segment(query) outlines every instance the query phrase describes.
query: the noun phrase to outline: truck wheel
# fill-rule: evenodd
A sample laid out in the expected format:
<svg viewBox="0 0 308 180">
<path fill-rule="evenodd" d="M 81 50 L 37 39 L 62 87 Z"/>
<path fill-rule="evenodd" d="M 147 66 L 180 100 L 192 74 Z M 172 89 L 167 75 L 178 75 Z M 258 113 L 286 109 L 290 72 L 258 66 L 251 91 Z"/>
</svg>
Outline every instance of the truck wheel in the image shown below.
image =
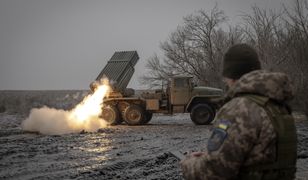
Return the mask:
<svg viewBox="0 0 308 180">
<path fill-rule="evenodd" d="M 142 124 L 145 118 L 145 113 L 143 108 L 137 105 L 134 105 L 132 104 L 126 108 L 124 112 L 124 117 L 123 117 L 125 122 L 129 125 L 138 125 Z"/>
<path fill-rule="evenodd" d="M 110 105 L 106 105 L 102 107 L 102 111 L 101 118 L 102 118 L 110 125 L 116 125 L 121 123 L 121 119 L 120 114 L 118 110 L 115 106 Z"/>
<path fill-rule="evenodd" d="M 146 124 L 152 119 L 153 113 L 149 112 L 145 112 L 145 117 L 143 122 L 142 123 L 142 124 Z"/>
<path fill-rule="evenodd" d="M 120 101 L 119 103 L 118 101 L 117 107 L 119 111 L 120 115 L 120 123 L 122 123 L 124 118 L 123 119 L 125 110 L 130 104 L 128 102 L 124 101 Z"/>
<path fill-rule="evenodd" d="M 211 123 L 213 121 L 215 114 L 214 110 L 209 105 L 205 104 L 198 104 L 193 107 L 191 112 L 190 115 L 191 119 L 195 124 L 200 125 L 207 125 Z"/>
</svg>

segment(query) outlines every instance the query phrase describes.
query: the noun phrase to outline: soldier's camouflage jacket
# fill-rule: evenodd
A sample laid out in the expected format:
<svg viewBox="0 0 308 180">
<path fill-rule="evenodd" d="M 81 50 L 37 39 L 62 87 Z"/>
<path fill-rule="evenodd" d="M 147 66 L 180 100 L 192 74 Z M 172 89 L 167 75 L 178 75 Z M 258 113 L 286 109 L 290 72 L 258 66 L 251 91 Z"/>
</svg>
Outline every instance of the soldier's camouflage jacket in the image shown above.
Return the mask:
<svg viewBox="0 0 308 180">
<path fill-rule="evenodd" d="M 275 161 L 276 147 L 276 135 L 270 119 L 263 108 L 246 98 L 236 96 L 240 93 L 254 93 L 266 96 L 277 101 L 287 101 L 293 98 L 293 89 L 289 79 L 284 73 L 275 73 L 259 70 L 243 75 L 228 92 L 226 96 L 232 99 L 219 110 L 215 119 L 214 129 L 207 146 L 207 151 L 199 157 L 191 156 L 181 162 L 184 179 L 236 179 L 241 167 L 266 163 Z"/>
</svg>

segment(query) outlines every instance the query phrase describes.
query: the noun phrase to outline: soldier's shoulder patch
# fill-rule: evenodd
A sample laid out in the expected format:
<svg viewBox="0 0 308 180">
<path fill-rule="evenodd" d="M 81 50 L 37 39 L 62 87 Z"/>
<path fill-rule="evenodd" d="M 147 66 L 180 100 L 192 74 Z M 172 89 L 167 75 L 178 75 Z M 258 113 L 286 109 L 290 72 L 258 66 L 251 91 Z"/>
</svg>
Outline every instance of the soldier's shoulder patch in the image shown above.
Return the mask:
<svg viewBox="0 0 308 180">
<path fill-rule="evenodd" d="M 227 132 L 224 130 L 220 128 L 215 128 L 212 133 L 211 137 L 209 138 L 207 148 L 209 152 L 215 151 L 218 150 L 223 143 L 225 139 L 227 136 Z"/>
<path fill-rule="evenodd" d="M 215 128 L 214 129 L 211 136 L 210 136 L 207 147 L 208 151 L 210 152 L 218 150 L 223 143 L 227 136 L 228 135 L 226 131 L 230 125 L 231 124 L 230 121 L 226 120 L 219 120 L 218 122 L 218 126 Z"/>
</svg>

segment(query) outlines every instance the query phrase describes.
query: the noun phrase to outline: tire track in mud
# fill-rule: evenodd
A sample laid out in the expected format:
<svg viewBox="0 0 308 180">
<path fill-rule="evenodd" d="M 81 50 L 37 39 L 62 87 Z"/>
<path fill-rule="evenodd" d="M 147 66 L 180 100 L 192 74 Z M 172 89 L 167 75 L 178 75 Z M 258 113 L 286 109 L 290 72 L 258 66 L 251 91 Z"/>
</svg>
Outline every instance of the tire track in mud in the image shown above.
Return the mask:
<svg viewBox="0 0 308 180">
<path fill-rule="evenodd" d="M 192 124 L 188 116 L 176 116 L 172 117 L 164 116 L 155 116 L 149 125 L 141 126 L 131 126 L 121 125 L 99 130 L 97 133 L 90 133 L 84 132 L 77 134 L 73 134 L 50 136 L 24 132 L 18 126 L 24 117 L 16 115 L 7 116 L 0 113 L 0 179 L 182 179 L 179 165 L 179 161 L 167 152 L 177 150 L 184 152 L 188 150 L 198 151 L 204 148 L 210 133 L 211 126 L 196 126 Z M 307 149 L 308 145 L 308 132 L 307 134 L 308 123 L 306 122 L 297 122 L 298 140 L 298 166 L 297 179 L 308 177 L 307 171 L 308 167 Z M 8 126 L 2 127 L 7 120 L 12 121 Z"/>
<path fill-rule="evenodd" d="M 131 161 L 127 161 L 119 162 L 89 171 L 82 172 L 80 178 L 85 178 L 85 179 L 93 177 L 97 178 L 112 179 L 145 179 L 143 178 L 152 179 L 181 179 L 181 174 L 179 168 L 179 160 L 174 157 L 168 153 L 164 153 L 155 157 L 142 159 L 138 159 Z M 158 166 L 160 168 L 154 168 Z"/>
<path fill-rule="evenodd" d="M 0 165 L 4 170 L 0 170 L 0 179 L 49 179 L 69 178 L 86 179 L 90 178 L 113 179 L 121 179 L 125 178 L 132 179 L 143 179 L 146 177 L 149 179 L 163 179 L 180 177 L 178 162 L 175 158 L 164 155 L 169 149 L 173 149 L 180 146 L 185 147 L 185 140 L 187 136 L 185 131 L 194 129 L 192 124 L 184 125 L 176 125 L 158 123 L 154 125 L 129 127 L 125 125 L 118 126 L 100 130 L 98 133 L 91 133 L 71 134 L 59 136 L 48 136 L 30 133 L 26 133 L 19 130 L 10 130 L 0 131 L 0 143 L 6 147 L 1 150 L 1 160 Z M 201 132 L 204 127 L 199 129 L 200 133 L 199 138 L 203 137 Z M 187 129 L 183 132 L 183 128 Z"/>
</svg>

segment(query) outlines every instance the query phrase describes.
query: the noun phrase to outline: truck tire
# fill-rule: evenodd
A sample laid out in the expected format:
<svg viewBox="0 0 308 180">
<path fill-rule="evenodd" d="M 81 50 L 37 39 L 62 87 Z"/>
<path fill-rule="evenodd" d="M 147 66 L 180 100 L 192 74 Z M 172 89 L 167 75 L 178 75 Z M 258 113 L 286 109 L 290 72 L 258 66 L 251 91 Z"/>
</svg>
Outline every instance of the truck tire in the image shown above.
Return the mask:
<svg viewBox="0 0 308 180">
<path fill-rule="evenodd" d="M 146 124 L 152 119 L 153 113 L 149 112 L 145 112 L 145 117 L 142 123 L 142 124 Z"/>
<path fill-rule="evenodd" d="M 102 107 L 102 111 L 101 118 L 102 118 L 110 125 L 116 125 L 121 123 L 121 117 L 119 111 L 115 106 L 109 105 L 105 105 Z"/>
<path fill-rule="evenodd" d="M 212 107 L 211 107 L 207 104 L 198 104 L 194 106 L 193 107 L 190 114 L 191 119 L 195 124 L 200 125 L 206 125 L 210 124 L 213 120 L 215 115 L 215 113 Z"/>
<path fill-rule="evenodd" d="M 145 112 L 143 108 L 137 105 L 132 104 L 126 108 L 124 112 L 124 117 L 123 117 L 125 122 L 129 125 L 138 125 L 143 124 L 145 117 Z"/>
<path fill-rule="evenodd" d="M 119 111 L 120 115 L 120 122 L 121 124 L 124 120 L 124 115 L 125 109 L 131 104 L 125 101 L 121 101 L 119 102 L 118 102 L 117 106 L 116 106 Z"/>
</svg>

